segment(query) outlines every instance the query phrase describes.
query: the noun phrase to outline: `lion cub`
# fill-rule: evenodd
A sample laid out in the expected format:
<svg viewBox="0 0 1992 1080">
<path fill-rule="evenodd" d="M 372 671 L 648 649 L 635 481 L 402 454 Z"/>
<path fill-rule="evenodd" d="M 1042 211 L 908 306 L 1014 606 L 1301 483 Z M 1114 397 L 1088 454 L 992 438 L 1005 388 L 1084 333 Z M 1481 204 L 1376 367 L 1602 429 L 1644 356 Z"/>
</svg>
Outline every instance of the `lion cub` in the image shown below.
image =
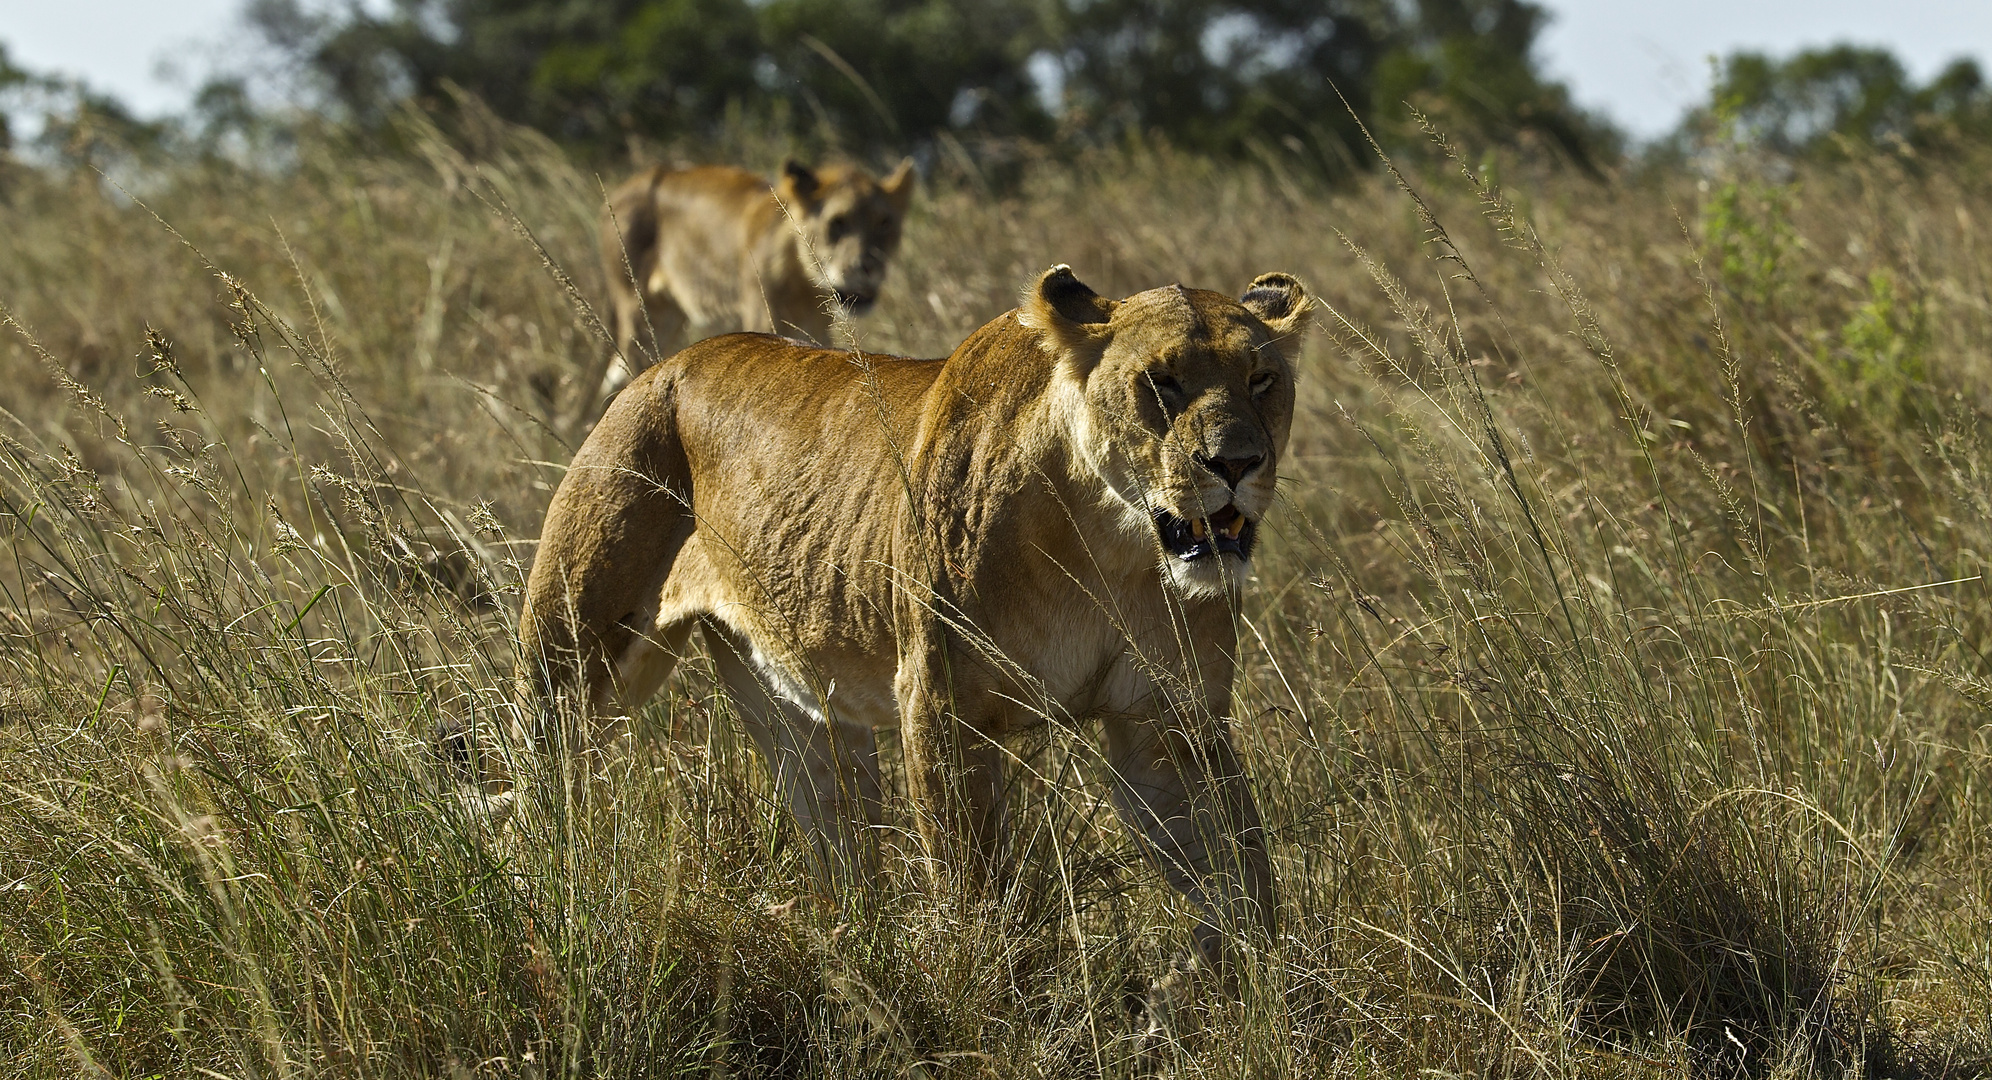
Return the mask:
<svg viewBox="0 0 1992 1080">
<path fill-rule="evenodd" d="M 692 341 L 734 330 L 773 332 L 829 344 L 832 304 L 859 315 L 876 301 L 913 191 L 913 163 L 909 157 L 881 182 L 856 166 L 833 164 L 812 168 L 790 160 L 772 184 L 764 177 L 731 166 L 654 167 L 614 189 L 600 230 L 610 295 L 618 350 L 601 389 L 609 396 L 647 365 Z"/>
</svg>

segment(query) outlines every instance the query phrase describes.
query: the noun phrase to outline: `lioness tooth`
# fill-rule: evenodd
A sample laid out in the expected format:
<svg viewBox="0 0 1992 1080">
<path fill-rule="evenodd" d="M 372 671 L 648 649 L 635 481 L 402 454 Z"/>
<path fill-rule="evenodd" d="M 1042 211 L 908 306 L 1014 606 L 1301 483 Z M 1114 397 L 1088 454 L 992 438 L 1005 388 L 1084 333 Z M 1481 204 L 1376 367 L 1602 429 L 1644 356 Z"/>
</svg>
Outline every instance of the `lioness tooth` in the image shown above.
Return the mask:
<svg viewBox="0 0 1992 1080">
<path fill-rule="evenodd" d="M 1193 518 L 1190 523 L 1191 532 L 1194 539 L 1202 540 L 1206 534 L 1205 522 L 1200 518 Z"/>
<path fill-rule="evenodd" d="M 1243 516 L 1239 515 L 1232 520 L 1225 528 L 1224 530 L 1229 537 L 1236 539 L 1242 531 L 1243 526 L 1245 522 Z"/>
</svg>

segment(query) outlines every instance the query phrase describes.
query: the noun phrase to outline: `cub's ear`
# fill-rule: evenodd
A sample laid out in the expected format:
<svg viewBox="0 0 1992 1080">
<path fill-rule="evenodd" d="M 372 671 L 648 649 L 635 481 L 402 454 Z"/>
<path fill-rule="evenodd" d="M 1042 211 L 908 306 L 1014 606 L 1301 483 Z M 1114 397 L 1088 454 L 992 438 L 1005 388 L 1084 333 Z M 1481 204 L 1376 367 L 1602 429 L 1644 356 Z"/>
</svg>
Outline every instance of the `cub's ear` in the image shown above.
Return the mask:
<svg viewBox="0 0 1992 1080">
<path fill-rule="evenodd" d="M 1301 338 L 1311 322 L 1312 302 L 1304 286 L 1298 279 L 1288 274 L 1275 272 L 1260 275 L 1252 281 L 1240 298 L 1241 304 L 1258 317 L 1271 333 L 1274 346 L 1291 361 L 1297 352 Z"/>
<path fill-rule="evenodd" d="M 1059 264 L 1043 274 L 1024 292 L 1017 315 L 1022 325 L 1042 331 L 1046 348 L 1062 358 L 1070 360 L 1084 370 L 1096 362 L 1108 339 L 1107 325 L 1118 303 L 1101 296 L 1074 276 L 1069 265 Z"/>
<path fill-rule="evenodd" d="M 791 158 L 784 161 L 777 184 L 786 198 L 808 201 L 814 196 L 819 186 L 819 180 L 816 174 L 810 167 Z"/>
<path fill-rule="evenodd" d="M 904 213 L 910 203 L 914 187 L 914 160 L 910 157 L 905 157 L 894 170 L 894 171 L 882 180 L 879 185 L 881 190 L 900 213 Z"/>
</svg>

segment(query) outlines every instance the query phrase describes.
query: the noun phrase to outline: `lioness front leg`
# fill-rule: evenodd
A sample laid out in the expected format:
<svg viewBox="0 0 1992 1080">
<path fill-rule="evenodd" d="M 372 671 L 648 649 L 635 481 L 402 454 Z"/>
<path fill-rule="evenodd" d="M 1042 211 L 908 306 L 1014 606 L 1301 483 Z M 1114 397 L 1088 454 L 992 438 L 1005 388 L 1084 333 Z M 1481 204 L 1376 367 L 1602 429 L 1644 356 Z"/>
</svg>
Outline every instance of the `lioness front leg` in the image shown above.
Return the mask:
<svg viewBox="0 0 1992 1080">
<path fill-rule="evenodd" d="M 977 725 L 961 706 L 964 696 L 948 683 L 946 667 L 923 657 L 911 663 L 903 659 L 897 685 L 908 791 L 931 870 L 938 876 L 954 871 L 970 891 L 979 891 L 993 878 L 1001 857 L 1003 770 L 1000 750 L 987 735 L 988 725 Z"/>
<path fill-rule="evenodd" d="M 1265 834 L 1251 789 L 1239 766 L 1225 721 L 1219 716 L 1185 712 L 1179 715 L 1118 715 L 1105 718 L 1104 729 L 1114 808 L 1171 886 L 1191 899 L 1202 911 L 1194 939 L 1203 959 L 1222 969 L 1226 958 L 1223 943 L 1228 933 L 1260 931 L 1270 939 L 1276 930 L 1273 886 Z"/>
</svg>

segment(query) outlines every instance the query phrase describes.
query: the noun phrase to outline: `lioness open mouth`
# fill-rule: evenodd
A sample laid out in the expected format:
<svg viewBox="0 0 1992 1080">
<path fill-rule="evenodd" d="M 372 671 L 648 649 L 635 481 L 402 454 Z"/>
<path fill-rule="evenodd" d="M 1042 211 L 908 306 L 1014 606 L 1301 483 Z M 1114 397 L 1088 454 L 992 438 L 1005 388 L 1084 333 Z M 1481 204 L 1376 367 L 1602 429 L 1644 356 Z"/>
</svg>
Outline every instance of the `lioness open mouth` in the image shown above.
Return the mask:
<svg viewBox="0 0 1992 1080">
<path fill-rule="evenodd" d="M 833 290 L 835 297 L 840 305 L 856 313 L 861 313 L 867 310 L 872 306 L 876 299 L 875 294 L 868 294 L 849 292 L 841 289 Z"/>
<path fill-rule="evenodd" d="M 1235 506 L 1227 505 L 1204 519 L 1183 519 L 1160 509 L 1153 514 L 1161 541 L 1165 549 L 1183 561 L 1192 562 L 1228 551 L 1242 559 L 1248 558 L 1256 536 L 1256 523 L 1248 520 Z"/>
</svg>

